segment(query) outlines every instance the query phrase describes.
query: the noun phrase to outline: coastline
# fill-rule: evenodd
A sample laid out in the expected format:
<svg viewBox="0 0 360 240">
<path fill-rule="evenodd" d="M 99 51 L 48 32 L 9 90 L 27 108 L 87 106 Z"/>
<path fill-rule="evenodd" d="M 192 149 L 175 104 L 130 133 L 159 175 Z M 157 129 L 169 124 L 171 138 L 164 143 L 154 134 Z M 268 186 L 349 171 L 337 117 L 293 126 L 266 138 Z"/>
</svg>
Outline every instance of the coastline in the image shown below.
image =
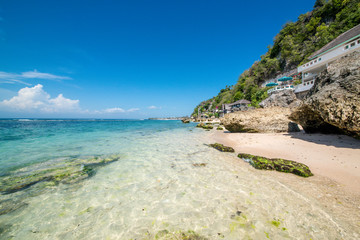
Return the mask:
<svg viewBox="0 0 360 240">
<path fill-rule="evenodd" d="M 234 133 L 218 131 L 212 131 L 211 138 L 215 141 L 234 148 L 237 153 L 245 153 L 272 158 L 282 158 L 299 162 L 308 165 L 316 177 L 323 177 L 336 182 L 347 191 L 360 196 L 360 141 L 344 135 L 306 134 L 302 132 L 296 133 Z"/>
</svg>

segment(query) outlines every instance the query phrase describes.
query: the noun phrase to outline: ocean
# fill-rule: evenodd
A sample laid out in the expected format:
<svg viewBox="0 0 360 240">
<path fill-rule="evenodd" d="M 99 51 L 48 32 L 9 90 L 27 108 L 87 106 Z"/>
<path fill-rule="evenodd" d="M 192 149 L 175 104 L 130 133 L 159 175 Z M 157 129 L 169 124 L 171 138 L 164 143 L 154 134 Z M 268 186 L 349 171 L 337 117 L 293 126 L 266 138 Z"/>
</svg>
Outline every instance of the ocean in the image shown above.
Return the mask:
<svg viewBox="0 0 360 240">
<path fill-rule="evenodd" d="M 75 165 L 81 173 L 79 178 L 63 181 L 48 177 L 37 182 L 1 192 L 0 197 L 0 239 L 172 239 L 189 234 L 195 239 L 343 239 L 345 231 L 315 200 L 302 195 L 264 172 L 254 169 L 246 162 L 238 158 L 235 153 L 223 153 L 211 148 L 207 144 L 211 143 L 211 133 L 195 127 L 195 123 L 184 124 L 179 121 L 135 120 L 89 120 L 45 119 L 1 119 L 0 124 L 0 179 L 3 190 L 10 186 L 12 177 L 20 176 L 16 183 L 30 180 L 22 176 L 35 176 L 42 169 L 57 168 L 62 169 L 82 159 L 115 159 L 109 163 L 97 165 L 93 170 L 94 163 Z M 288 176 L 301 179 L 299 176 Z"/>
</svg>

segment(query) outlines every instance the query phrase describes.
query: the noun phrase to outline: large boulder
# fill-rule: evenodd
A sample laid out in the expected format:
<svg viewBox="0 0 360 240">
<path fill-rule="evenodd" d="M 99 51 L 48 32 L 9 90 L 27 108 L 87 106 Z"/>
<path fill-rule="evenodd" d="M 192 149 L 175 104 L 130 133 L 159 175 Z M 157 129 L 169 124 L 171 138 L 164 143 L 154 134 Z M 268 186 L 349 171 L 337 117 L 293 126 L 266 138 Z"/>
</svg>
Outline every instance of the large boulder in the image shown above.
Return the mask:
<svg viewBox="0 0 360 240">
<path fill-rule="evenodd" d="M 261 132 L 280 132 L 299 131 L 299 129 L 294 126 L 295 124 L 290 121 L 288 117 L 291 113 L 289 108 L 273 107 L 271 108 L 255 109 L 247 111 L 230 113 L 225 115 L 221 122 L 225 128 L 231 132 L 248 132 L 252 133 Z"/>
<path fill-rule="evenodd" d="M 277 92 L 273 93 L 267 98 L 258 104 L 263 108 L 274 107 L 289 107 L 291 108 L 299 106 L 301 104 L 301 100 L 297 99 L 295 94 L 293 90 L 287 89 L 288 90 L 284 90 Z"/>
<path fill-rule="evenodd" d="M 290 119 L 298 123 L 304 128 L 305 132 L 312 133 L 316 132 L 327 133 L 343 133 L 360 138 L 360 52 L 356 51 L 341 58 L 328 66 L 327 69 L 320 73 L 316 79 L 314 87 L 310 90 L 301 106 L 291 114 Z"/>
</svg>

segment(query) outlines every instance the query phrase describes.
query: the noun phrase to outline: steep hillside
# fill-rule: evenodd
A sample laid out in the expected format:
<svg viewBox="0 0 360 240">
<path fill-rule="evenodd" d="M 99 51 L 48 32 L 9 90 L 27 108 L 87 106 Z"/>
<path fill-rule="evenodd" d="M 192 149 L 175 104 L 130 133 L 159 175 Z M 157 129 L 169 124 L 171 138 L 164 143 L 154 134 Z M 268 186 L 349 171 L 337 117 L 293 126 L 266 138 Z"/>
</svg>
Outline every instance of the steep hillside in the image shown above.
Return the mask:
<svg viewBox="0 0 360 240">
<path fill-rule="evenodd" d="M 281 31 L 276 35 L 273 45 L 269 47 L 267 52 L 261 56 L 261 60 L 256 62 L 247 70 L 240 75 L 237 83 L 233 86 L 227 86 L 223 89 L 221 89 L 218 95 L 199 104 L 194 110 L 192 116 L 196 117 L 198 113 L 206 113 L 208 114 L 225 103 L 230 103 L 243 98 L 252 101 L 253 107 L 258 107 L 259 102 L 266 98 L 268 88 L 261 88 L 260 84 L 269 79 L 273 78 L 277 75 L 288 71 L 307 61 L 307 58 L 315 51 L 319 49 L 342 33 L 352 28 L 360 23 L 360 0 L 316 0 L 312 11 L 299 16 L 297 21 L 285 24 Z"/>
</svg>

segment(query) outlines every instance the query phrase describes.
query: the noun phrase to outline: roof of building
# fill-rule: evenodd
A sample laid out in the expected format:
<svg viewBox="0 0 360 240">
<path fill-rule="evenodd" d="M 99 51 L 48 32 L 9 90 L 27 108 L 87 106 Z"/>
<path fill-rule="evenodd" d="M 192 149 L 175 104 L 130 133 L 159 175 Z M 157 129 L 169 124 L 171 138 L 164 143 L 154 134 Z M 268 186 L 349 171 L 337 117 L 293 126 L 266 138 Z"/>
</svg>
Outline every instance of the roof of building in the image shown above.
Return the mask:
<svg viewBox="0 0 360 240">
<path fill-rule="evenodd" d="M 312 59 L 321 54 L 349 40 L 359 35 L 360 35 L 360 24 L 353 28 L 343 33 L 320 49 L 309 56 L 309 59 Z"/>
<path fill-rule="evenodd" d="M 243 104 L 251 104 L 251 102 L 247 100 L 243 99 L 239 100 L 235 102 L 230 104 L 230 105 Z"/>
<path fill-rule="evenodd" d="M 299 85 L 295 87 L 294 93 L 298 93 L 310 90 L 312 88 L 313 84 L 309 85 L 311 84 L 304 86 L 303 85 Z"/>
</svg>

